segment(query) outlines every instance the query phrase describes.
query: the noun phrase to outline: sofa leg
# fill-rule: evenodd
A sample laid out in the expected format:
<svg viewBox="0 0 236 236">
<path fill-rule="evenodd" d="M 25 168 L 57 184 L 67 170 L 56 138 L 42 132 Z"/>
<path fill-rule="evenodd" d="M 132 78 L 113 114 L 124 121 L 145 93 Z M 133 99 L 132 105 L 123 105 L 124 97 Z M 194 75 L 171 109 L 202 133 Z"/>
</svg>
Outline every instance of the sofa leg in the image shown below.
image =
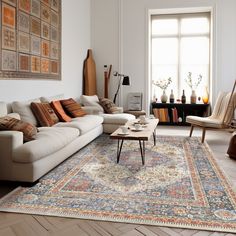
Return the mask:
<svg viewBox="0 0 236 236">
<path fill-rule="evenodd" d="M 207 129 L 203 128 L 202 135 L 202 141 L 201 139 L 202 143 L 204 143 L 206 130 Z"/>
<path fill-rule="evenodd" d="M 192 134 L 194 127 L 195 126 L 191 125 L 189 137 L 193 136 L 192 135 Z"/>
</svg>

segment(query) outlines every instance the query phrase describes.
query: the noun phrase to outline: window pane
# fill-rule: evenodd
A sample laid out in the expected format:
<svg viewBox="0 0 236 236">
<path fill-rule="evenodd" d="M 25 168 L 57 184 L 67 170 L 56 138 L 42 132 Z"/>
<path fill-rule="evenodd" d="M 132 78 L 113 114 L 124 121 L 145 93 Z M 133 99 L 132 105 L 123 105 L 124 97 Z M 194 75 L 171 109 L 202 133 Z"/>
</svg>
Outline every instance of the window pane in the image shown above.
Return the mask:
<svg viewBox="0 0 236 236">
<path fill-rule="evenodd" d="M 181 39 L 181 64 L 208 64 L 209 62 L 209 38 L 205 37 L 186 37 Z"/>
<path fill-rule="evenodd" d="M 202 75 L 202 79 L 200 83 L 196 89 L 194 88 L 195 92 L 196 90 L 196 95 L 202 97 L 204 91 L 204 87 L 207 86 L 208 86 L 209 82 L 208 77 L 209 79 L 209 66 L 208 64 L 206 65 L 185 65 L 181 66 L 180 73 L 180 92 L 181 90 L 181 93 L 184 88 L 187 100 L 190 98 L 192 89 L 189 86 L 185 81 L 190 71 L 192 73 L 192 77 L 193 83 L 196 83 L 200 73 Z"/>
<path fill-rule="evenodd" d="M 208 18 L 204 17 L 200 17 L 198 18 L 186 18 L 181 20 L 181 34 L 190 34 L 209 33 L 209 22 Z"/>
<path fill-rule="evenodd" d="M 178 42 L 177 38 L 156 38 L 152 40 L 152 60 L 153 64 L 177 64 L 178 56 Z"/>
<path fill-rule="evenodd" d="M 170 85 L 168 87 L 166 91 L 166 95 L 167 94 L 169 98 L 169 95 L 172 88 L 175 94 L 177 94 L 177 79 L 178 65 L 159 65 L 153 64 L 152 67 L 152 80 L 167 80 L 170 76 L 172 80 L 172 81 Z M 162 94 L 162 89 L 161 89 L 158 87 L 153 85 L 152 87 L 153 89 L 152 97 L 153 96 L 155 95 L 158 99 L 158 101 L 160 101 L 160 97 Z"/>
<path fill-rule="evenodd" d="M 168 35 L 177 34 L 178 30 L 178 23 L 177 19 L 157 19 L 152 21 L 152 35 Z"/>
</svg>

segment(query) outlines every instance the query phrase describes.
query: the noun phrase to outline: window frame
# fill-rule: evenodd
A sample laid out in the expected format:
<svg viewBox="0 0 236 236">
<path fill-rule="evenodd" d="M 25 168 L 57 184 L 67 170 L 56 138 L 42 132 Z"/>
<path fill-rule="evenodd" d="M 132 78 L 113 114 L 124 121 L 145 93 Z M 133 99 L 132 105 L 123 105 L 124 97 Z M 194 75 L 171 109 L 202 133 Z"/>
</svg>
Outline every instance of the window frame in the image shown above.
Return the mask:
<svg viewBox="0 0 236 236">
<path fill-rule="evenodd" d="M 208 10 L 201 12 L 178 13 L 170 14 L 167 13 L 165 14 L 156 14 L 154 13 L 150 15 L 150 48 L 150 79 L 152 82 L 152 74 L 153 70 L 152 65 L 153 65 L 152 60 L 152 40 L 156 38 L 177 38 L 178 42 L 178 54 L 177 75 L 177 84 L 178 88 L 177 93 L 177 97 L 180 97 L 182 92 L 180 89 L 182 84 L 181 83 L 181 49 L 181 39 L 185 37 L 207 37 L 209 41 L 209 48 L 208 75 L 208 81 L 207 79 L 208 88 L 210 87 L 212 62 L 211 57 L 212 51 L 211 53 L 212 47 L 212 12 Z M 181 21 L 182 19 L 193 18 L 198 18 L 200 17 L 205 17 L 208 19 L 209 25 L 209 31 L 205 33 L 191 33 L 187 34 L 185 33 L 181 33 Z M 153 34 L 152 29 L 152 22 L 156 19 L 177 19 L 178 23 L 178 30 L 176 34 L 166 34 L 168 35 L 163 34 L 159 35 L 160 34 Z M 152 97 L 153 86 L 151 82 L 151 91 Z"/>
</svg>

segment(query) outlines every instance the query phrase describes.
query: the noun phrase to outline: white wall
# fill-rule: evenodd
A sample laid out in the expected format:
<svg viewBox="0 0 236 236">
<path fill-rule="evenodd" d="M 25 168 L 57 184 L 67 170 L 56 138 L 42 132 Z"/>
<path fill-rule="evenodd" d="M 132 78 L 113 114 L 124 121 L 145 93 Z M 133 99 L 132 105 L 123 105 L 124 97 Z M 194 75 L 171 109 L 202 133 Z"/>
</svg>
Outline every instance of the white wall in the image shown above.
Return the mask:
<svg viewBox="0 0 236 236">
<path fill-rule="evenodd" d="M 153 9 L 166 9 L 177 8 L 175 9 L 198 7 L 208 7 L 213 8 L 215 15 L 215 39 L 213 78 L 213 101 L 220 90 L 232 90 L 233 82 L 236 77 L 236 29 L 235 25 L 236 21 L 236 0 L 226 0 L 222 1 L 216 0 L 161 0 L 98 0 L 92 0 L 92 25 L 97 27 L 92 27 L 92 46 L 96 55 L 96 61 L 102 59 L 103 61 L 108 60 L 113 59 L 113 66 L 120 69 L 122 73 L 128 74 L 132 81 L 132 85 L 128 88 L 123 86 L 123 103 L 126 107 L 126 97 L 128 92 L 142 92 L 146 97 L 144 102 L 147 110 L 149 103 L 149 99 L 146 93 L 146 81 L 148 80 L 147 61 L 147 44 L 148 10 Z M 98 79 L 102 81 L 103 73 L 101 66 L 97 70 Z M 116 43 L 113 39 L 113 32 L 119 33 L 118 39 L 121 39 Z M 112 17 L 106 13 L 110 11 L 113 13 L 115 8 L 116 13 Z M 113 79 L 111 86 L 112 89 L 115 85 Z M 118 48 L 118 53 L 111 48 Z M 99 44 L 102 41 L 106 41 L 104 45 Z M 99 93 L 102 94 L 102 87 L 100 87 Z M 104 29 L 106 29 L 106 38 L 104 35 Z M 102 21 L 100 16 L 103 16 Z M 100 82 L 101 86 L 104 83 Z"/>
<path fill-rule="evenodd" d="M 67 96 L 78 97 L 82 94 L 82 80 L 83 62 L 87 54 L 87 49 L 91 47 L 90 32 L 90 0 L 62 0 L 62 81 L 38 80 L 13 80 L 9 81 L 5 80 L 0 80 L 0 100 L 5 101 L 24 100 L 41 96 L 48 96 L 63 93 Z"/>
<path fill-rule="evenodd" d="M 118 66 L 119 66 L 119 20 L 119 1 L 115 0 L 93 0 L 91 6 L 91 41 L 93 52 L 94 59 L 96 64 L 97 78 L 98 84 L 97 82 L 98 94 L 103 97 L 104 91 L 104 78 L 103 73 L 104 69 L 104 65 L 112 65 L 114 70 L 119 70 Z M 116 88 L 117 77 L 113 78 L 112 75 L 110 81 L 109 97 L 115 96 L 114 95 Z"/>
</svg>

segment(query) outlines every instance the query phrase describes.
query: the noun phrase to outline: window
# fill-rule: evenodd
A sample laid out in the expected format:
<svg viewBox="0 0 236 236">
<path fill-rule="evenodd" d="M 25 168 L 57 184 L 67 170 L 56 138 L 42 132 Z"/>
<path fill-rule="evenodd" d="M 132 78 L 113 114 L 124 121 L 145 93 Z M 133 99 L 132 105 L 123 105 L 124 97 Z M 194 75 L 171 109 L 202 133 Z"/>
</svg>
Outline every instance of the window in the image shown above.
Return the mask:
<svg viewBox="0 0 236 236">
<path fill-rule="evenodd" d="M 171 88 L 174 91 L 175 99 L 180 98 L 182 94 L 182 90 L 185 90 L 187 101 L 191 94 L 191 89 L 185 81 L 190 71 L 192 74 L 192 79 L 195 83 L 199 75 L 202 75 L 202 80 L 196 90 L 196 94 L 201 97 L 206 85 L 209 89 L 210 67 L 210 13 L 193 13 L 189 14 L 161 15 L 152 15 L 151 20 L 151 80 L 153 81 L 167 79 L 171 77 L 172 81 L 166 92 L 169 96 Z M 159 100 L 163 90 L 152 84 L 152 97 L 156 96 Z"/>
</svg>

